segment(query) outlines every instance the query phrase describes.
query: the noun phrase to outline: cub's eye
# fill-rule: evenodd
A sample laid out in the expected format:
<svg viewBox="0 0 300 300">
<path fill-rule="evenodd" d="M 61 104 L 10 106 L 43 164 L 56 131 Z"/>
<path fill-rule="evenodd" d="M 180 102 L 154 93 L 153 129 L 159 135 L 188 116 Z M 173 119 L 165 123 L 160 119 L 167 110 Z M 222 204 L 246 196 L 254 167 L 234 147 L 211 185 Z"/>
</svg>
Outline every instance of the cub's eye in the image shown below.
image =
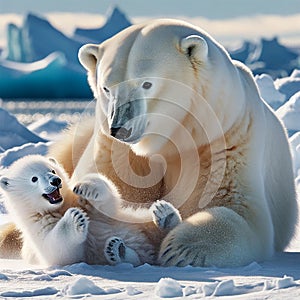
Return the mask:
<svg viewBox="0 0 300 300">
<path fill-rule="evenodd" d="M 50 171 L 54 174 L 56 174 L 55 170 Z"/>
<path fill-rule="evenodd" d="M 152 83 L 147 81 L 146 81 L 142 84 L 142 88 L 146 89 L 150 89 L 152 87 Z"/>
<path fill-rule="evenodd" d="M 103 87 L 104 92 L 107 94 L 111 93 L 110 92 L 110 91 L 107 87 Z"/>
<path fill-rule="evenodd" d="M 33 182 L 37 182 L 38 180 L 39 179 L 35 176 L 31 178 L 32 183 Z"/>
</svg>

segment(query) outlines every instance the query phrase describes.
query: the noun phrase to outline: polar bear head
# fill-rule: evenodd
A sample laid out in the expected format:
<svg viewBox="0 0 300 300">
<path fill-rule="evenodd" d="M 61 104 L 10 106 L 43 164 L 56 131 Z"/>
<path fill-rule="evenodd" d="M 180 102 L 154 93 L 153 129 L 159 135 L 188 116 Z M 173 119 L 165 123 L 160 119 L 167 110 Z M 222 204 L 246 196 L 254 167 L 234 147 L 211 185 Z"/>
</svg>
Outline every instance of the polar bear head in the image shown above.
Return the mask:
<svg viewBox="0 0 300 300">
<path fill-rule="evenodd" d="M 104 133 L 130 145 L 135 152 L 142 155 L 146 155 L 171 150 L 166 145 L 172 143 L 183 150 L 187 150 L 192 146 L 199 146 L 216 139 L 227 131 L 236 121 L 239 117 L 245 103 L 244 90 L 236 68 L 225 49 L 202 30 L 184 21 L 159 19 L 142 24 L 129 27 L 100 45 L 88 44 L 82 47 L 79 52 L 79 59 L 83 66 L 87 69 L 89 82 L 97 101 L 96 117 L 99 129 Z"/>
<path fill-rule="evenodd" d="M 4 176 L 0 177 L 0 186 L 5 195 L 5 202 L 9 210 L 13 210 L 19 212 L 31 212 L 42 213 L 42 212 L 56 209 L 62 205 L 63 199 L 60 193 L 60 189 L 62 186 L 62 179 L 64 176 L 61 169 L 54 159 L 50 159 L 37 155 L 30 155 L 22 158 L 13 163 L 7 170 Z"/>
</svg>

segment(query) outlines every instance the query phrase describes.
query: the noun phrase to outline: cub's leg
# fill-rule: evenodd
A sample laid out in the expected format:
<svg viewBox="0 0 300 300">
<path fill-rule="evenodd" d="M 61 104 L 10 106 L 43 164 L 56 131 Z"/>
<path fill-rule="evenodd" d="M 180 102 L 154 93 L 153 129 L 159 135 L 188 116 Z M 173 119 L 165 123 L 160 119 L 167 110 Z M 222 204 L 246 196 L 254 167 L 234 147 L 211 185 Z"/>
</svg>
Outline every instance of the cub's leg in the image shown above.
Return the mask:
<svg viewBox="0 0 300 300">
<path fill-rule="evenodd" d="M 170 203 L 166 201 L 162 200 L 159 200 L 152 204 L 151 208 L 150 209 L 152 213 L 153 221 L 156 225 L 159 228 L 163 230 L 168 230 L 168 231 L 172 229 L 182 222 L 182 219 L 178 210 Z"/>
<path fill-rule="evenodd" d="M 158 261 L 161 265 L 168 266 L 174 265 L 179 266 L 193 265 L 194 266 L 209 266 L 228 267 L 245 265 L 255 261 L 265 259 L 271 256 L 273 250 L 272 243 L 273 235 L 272 226 L 268 214 L 262 209 L 258 210 L 262 212 L 260 217 L 256 216 L 256 222 L 248 222 L 240 215 L 235 212 L 231 209 L 223 207 L 216 207 L 196 214 L 190 217 L 170 231 L 161 244 Z"/>
<path fill-rule="evenodd" d="M 89 222 L 85 212 L 78 208 L 72 207 L 67 210 L 64 215 L 57 223 L 54 227 L 45 238 L 44 243 L 44 251 L 43 255 L 46 259 L 51 265 L 56 264 L 68 264 L 81 261 L 84 259 L 84 243 L 87 237 L 88 231 L 88 224 Z"/>
<path fill-rule="evenodd" d="M 106 240 L 105 246 L 104 249 L 104 254 L 107 260 L 110 264 L 114 265 L 125 262 L 130 263 L 135 266 L 141 265 L 141 262 L 139 258 L 137 253 L 132 249 L 129 247 L 127 247 L 122 239 L 114 236 Z"/>
</svg>

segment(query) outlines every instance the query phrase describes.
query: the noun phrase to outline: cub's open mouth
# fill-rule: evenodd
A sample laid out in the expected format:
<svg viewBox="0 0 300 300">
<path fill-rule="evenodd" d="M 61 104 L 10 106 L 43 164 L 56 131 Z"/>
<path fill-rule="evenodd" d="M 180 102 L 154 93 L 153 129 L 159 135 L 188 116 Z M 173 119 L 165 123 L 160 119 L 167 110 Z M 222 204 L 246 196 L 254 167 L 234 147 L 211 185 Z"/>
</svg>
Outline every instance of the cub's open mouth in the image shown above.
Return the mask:
<svg viewBox="0 0 300 300">
<path fill-rule="evenodd" d="M 62 202 L 63 200 L 63 198 L 60 193 L 59 188 L 57 188 L 57 189 L 53 191 L 54 192 L 48 194 L 44 194 L 42 195 L 45 199 L 49 201 L 50 204 L 57 204 Z"/>
</svg>

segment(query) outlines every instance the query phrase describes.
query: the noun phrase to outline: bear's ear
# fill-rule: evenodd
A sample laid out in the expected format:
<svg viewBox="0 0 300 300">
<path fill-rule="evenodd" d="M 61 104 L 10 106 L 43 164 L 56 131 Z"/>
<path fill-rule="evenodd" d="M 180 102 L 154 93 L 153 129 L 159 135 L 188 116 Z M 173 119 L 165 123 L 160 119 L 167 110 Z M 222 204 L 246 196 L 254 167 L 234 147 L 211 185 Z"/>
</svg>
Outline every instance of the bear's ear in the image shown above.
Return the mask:
<svg viewBox="0 0 300 300">
<path fill-rule="evenodd" d="M 97 61 L 101 58 L 102 54 L 102 51 L 99 45 L 93 44 L 87 44 L 83 46 L 79 49 L 79 51 L 78 56 L 79 60 L 82 65 L 86 70 L 94 72 L 96 67 Z"/>
<path fill-rule="evenodd" d="M 190 59 L 193 59 L 197 61 L 202 61 L 206 59 L 208 54 L 208 46 L 206 40 L 201 37 L 197 35 L 191 35 L 182 39 L 180 44 L 182 52 Z"/>
<path fill-rule="evenodd" d="M 3 176 L 1 177 L 0 178 L 0 187 L 4 190 L 8 190 L 10 185 L 9 180 L 10 179 L 4 176 Z"/>
</svg>

